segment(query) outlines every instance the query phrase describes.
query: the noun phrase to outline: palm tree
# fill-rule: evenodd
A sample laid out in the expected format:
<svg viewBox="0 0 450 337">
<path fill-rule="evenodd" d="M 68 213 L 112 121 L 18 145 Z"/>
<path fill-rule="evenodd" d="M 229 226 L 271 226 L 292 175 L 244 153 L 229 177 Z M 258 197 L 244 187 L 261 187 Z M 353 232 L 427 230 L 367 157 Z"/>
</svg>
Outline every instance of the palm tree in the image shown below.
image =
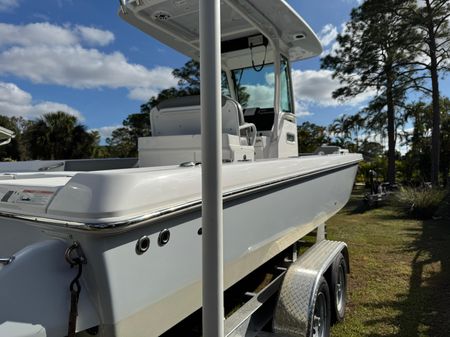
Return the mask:
<svg viewBox="0 0 450 337">
<path fill-rule="evenodd" d="M 356 115 L 350 116 L 348 122 L 349 126 L 349 130 L 353 133 L 353 139 L 356 145 L 356 152 L 360 151 L 359 150 L 360 131 L 364 128 L 365 124 L 365 120 L 358 112 Z"/>
<path fill-rule="evenodd" d="M 32 122 L 25 132 L 25 136 L 29 151 L 32 159 L 54 160 L 63 159 L 90 158 L 95 146 L 98 141 L 94 134 L 86 131 L 86 127 L 78 122 L 77 118 L 64 112 L 58 111 L 58 112 L 45 114 L 40 118 Z"/>
<path fill-rule="evenodd" d="M 351 127 L 350 118 L 346 115 L 344 114 L 339 117 L 335 119 L 332 123 L 329 128 L 329 132 L 333 135 L 335 139 L 338 139 L 338 143 L 343 144 L 347 143 L 347 140 L 351 140 Z"/>
</svg>

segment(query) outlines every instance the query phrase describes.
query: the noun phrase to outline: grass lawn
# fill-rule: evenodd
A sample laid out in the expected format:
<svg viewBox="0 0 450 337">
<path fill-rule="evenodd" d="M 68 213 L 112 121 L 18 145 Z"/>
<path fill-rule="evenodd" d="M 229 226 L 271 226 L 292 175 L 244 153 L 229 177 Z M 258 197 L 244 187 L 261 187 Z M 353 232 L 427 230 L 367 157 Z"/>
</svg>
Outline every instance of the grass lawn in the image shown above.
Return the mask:
<svg viewBox="0 0 450 337">
<path fill-rule="evenodd" d="M 349 282 L 349 302 L 345 321 L 333 327 L 332 337 L 361 337 L 365 336 L 376 337 L 382 336 L 401 337 L 450 337 L 450 197 L 439 211 L 440 218 L 436 220 L 419 221 L 407 217 L 391 203 L 380 207 L 367 210 L 363 205 L 361 192 L 355 194 L 346 208 L 328 222 L 328 238 L 332 240 L 341 240 L 347 243 L 350 251 L 351 271 Z"/>
</svg>

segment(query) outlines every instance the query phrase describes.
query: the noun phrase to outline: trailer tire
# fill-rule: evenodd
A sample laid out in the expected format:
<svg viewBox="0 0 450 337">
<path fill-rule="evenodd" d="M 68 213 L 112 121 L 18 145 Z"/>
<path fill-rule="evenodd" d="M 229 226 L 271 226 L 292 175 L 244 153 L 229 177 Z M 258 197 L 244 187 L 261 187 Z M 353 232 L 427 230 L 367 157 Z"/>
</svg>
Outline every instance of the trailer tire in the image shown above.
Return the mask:
<svg viewBox="0 0 450 337">
<path fill-rule="evenodd" d="M 347 276 L 348 270 L 347 263 L 344 257 L 341 252 L 336 258 L 332 265 L 331 278 L 331 286 L 330 291 L 332 295 L 331 298 L 333 323 L 340 322 L 344 320 L 346 308 L 347 300 Z"/>
<path fill-rule="evenodd" d="M 322 276 L 319 281 L 319 285 L 315 294 L 313 318 L 309 336 L 312 337 L 330 337 L 331 315 L 331 307 L 330 290 L 326 279 Z"/>
</svg>

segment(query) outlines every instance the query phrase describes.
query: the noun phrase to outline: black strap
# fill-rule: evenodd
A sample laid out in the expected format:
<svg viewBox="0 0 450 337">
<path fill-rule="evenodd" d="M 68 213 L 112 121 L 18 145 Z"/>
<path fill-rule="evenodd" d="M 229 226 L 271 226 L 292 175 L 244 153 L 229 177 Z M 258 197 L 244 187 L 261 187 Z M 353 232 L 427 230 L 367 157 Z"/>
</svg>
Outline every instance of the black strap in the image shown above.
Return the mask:
<svg viewBox="0 0 450 337">
<path fill-rule="evenodd" d="M 86 262 L 86 260 L 81 249 L 81 247 L 78 242 L 74 242 L 66 251 L 65 255 L 66 261 L 70 264 L 71 268 L 75 267 L 79 268 L 77 274 L 70 284 L 69 288 L 71 295 L 69 316 L 67 337 L 75 337 L 76 333 L 76 328 L 78 313 L 78 306 L 79 298 L 81 291 L 81 287 L 80 280 L 82 273 L 82 267 Z"/>
</svg>

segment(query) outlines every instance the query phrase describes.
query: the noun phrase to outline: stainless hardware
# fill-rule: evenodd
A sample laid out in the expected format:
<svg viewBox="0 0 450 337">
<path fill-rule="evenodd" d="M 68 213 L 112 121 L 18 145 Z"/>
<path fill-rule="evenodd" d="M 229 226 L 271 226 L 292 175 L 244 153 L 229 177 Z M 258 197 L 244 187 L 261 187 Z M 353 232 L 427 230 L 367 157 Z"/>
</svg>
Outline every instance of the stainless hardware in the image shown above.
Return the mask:
<svg viewBox="0 0 450 337">
<path fill-rule="evenodd" d="M 44 167 L 39 168 L 38 171 L 47 171 L 58 168 L 64 166 L 65 163 L 63 162 L 62 162 L 52 165 Z"/>
<path fill-rule="evenodd" d="M 7 265 L 12 263 L 15 259 L 15 258 L 16 257 L 12 256 L 8 258 L 0 258 L 0 265 Z"/>
<path fill-rule="evenodd" d="M 184 162 L 179 165 L 181 167 L 195 167 L 201 164 L 200 162 L 195 162 L 192 161 L 188 162 Z"/>
<path fill-rule="evenodd" d="M 136 249 L 136 254 L 141 255 L 143 254 L 149 249 L 150 245 L 150 240 L 148 236 L 143 236 L 137 241 L 135 251 Z"/>
<path fill-rule="evenodd" d="M 170 238 L 170 231 L 167 229 L 165 229 L 161 231 L 158 238 L 158 242 L 159 246 L 163 246 L 167 244 L 169 242 Z"/>
<path fill-rule="evenodd" d="M 127 0 L 119 0 L 120 4 L 120 7 L 123 14 L 127 14 Z"/>
</svg>

